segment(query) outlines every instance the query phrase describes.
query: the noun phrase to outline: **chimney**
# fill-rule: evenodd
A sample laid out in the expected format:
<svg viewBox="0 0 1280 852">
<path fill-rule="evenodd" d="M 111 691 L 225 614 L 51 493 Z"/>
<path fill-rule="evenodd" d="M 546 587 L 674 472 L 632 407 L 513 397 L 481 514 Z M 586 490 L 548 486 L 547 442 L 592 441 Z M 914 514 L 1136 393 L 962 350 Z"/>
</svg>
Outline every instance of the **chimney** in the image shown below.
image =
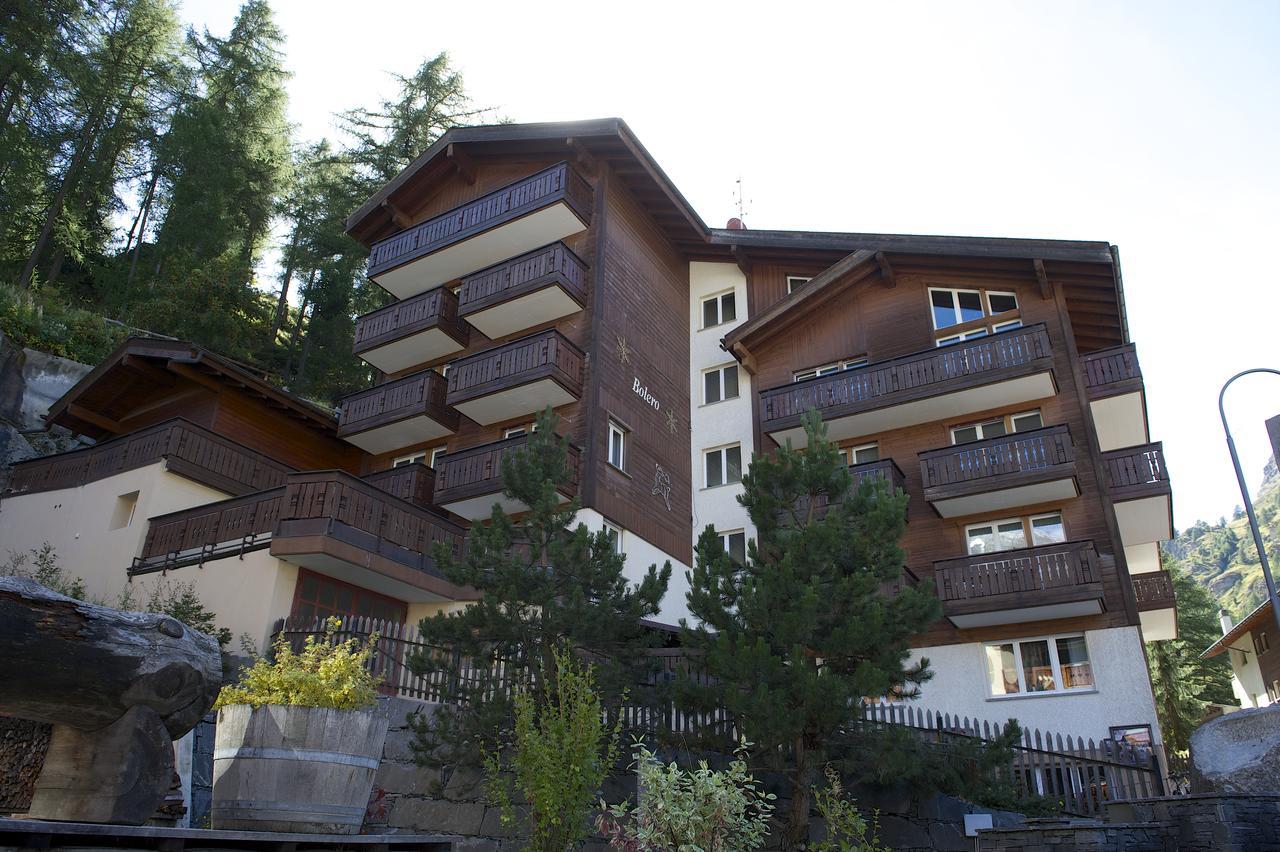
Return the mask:
<svg viewBox="0 0 1280 852">
<path fill-rule="evenodd" d="M 1220 609 L 1219 614 L 1219 619 L 1223 634 L 1224 635 L 1228 634 L 1234 627 L 1235 623 L 1231 615 L 1224 609 Z"/>
<path fill-rule="evenodd" d="M 729 219 L 725 227 L 728 230 L 746 230 L 748 229 L 740 217 L 734 217 Z"/>
</svg>

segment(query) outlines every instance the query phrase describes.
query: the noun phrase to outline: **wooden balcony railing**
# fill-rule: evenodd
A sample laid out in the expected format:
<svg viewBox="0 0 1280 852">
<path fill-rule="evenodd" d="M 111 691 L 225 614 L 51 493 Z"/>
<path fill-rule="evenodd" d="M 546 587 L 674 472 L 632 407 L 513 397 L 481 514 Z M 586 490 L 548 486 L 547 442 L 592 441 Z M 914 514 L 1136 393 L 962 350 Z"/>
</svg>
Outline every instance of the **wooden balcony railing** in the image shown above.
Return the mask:
<svg viewBox="0 0 1280 852">
<path fill-rule="evenodd" d="M 395 496 L 370 483 L 341 471 L 319 471 L 290 474 L 285 486 L 151 518 L 140 556 L 134 559 L 131 575 L 167 570 L 261 548 L 281 539 L 317 536 L 328 537 L 419 570 L 435 572 L 432 551 L 435 542 L 445 542 L 460 555 L 466 533 L 461 526 L 438 513 Z"/>
<path fill-rule="evenodd" d="M 906 491 L 905 475 L 892 459 L 881 459 L 876 461 L 848 466 L 853 479 L 852 488 L 857 489 L 866 481 L 887 483 L 891 491 Z M 825 516 L 829 501 L 828 495 L 818 495 L 814 501 L 814 514 L 817 519 Z M 810 498 L 806 496 L 797 501 L 796 508 L 798 516 L 803 520 L 807 512 Z M 782 515 L 789 518 L 789 513 L 784 511 Z"/>
<path fill-rule="evenodd" d="M 529 177 L 517 181 L 443 214 L 418 224 L 372 245 L 368 261 L 368 275 L 372 277 L 488 230 L 515 220 L 533 211 L 561 202 L 567 203 L 584 222 L 590 222 L 592 191 L 588 183 L 566 162 L 561 162 Z"/>
<path fill-rule="evenodd" d="M 354 334 L 353 353 L 358 356 L 369 351 L 433 328 L 438 328 L 463 347 L 468 343 L 470 328 L 458 316 L 458 299 L 454 292 L 442 286 L 357 317 Z"/>
<path fill-rule="evenodd" d="M 581 397 L 585 356 L 581 350 L 554 328 L 456 360 L 451 363 L 448 378 L 447 404 L 453 406 L 474 399 L 508 390 L 546 378 L 552 379 L 575 397 Z"/>
<path fill-rule="evenodd" d="M 292 468 L 271 458 L 182 418 L 176 418 L 135 432 L 101 442 L 94 446 L 15 464 L 7 490 L 9 495 L 76 487 L 164 460 L 168 470 L 233 495 L 269 488 L 282 483 Z"/>
<path fill-rule="evenodd" d="M 422 507 L 431 507 L 436 473 L 431 467 L 418 462 L 364 475 L 363 479 L 381 490 L 401 499 Z"/>
<path fill-rule="evenodd" d="M 921 473 L 926 499 L 935 500 L 992 488 L 1008 488 L 1075 474 L 1075 455 L 1071 436 L 1066 424 L 1047 427 L 933 450 L 919 454 Z"/>
<path fill-rule="evenodd" d="M 437 505 L 444 506 L 458 501 L 480 496 L 497 495 L 503 491 L 501 472 L 503 459 L 507 454 L 523 449 L 529 441 L 530 435 L 522 435 L 499 441 L 448 453 L 441 459 L 437 476 L 435 498 Z M 577 494 L 579 479 L 580 453 L 577 447 L 569 443 L 567 458 L 569 474 L 565 482 L 560 483 L 562 493 L 570 497 Z"/>
<path fill-rule="evenodd" d="M 586 264 L 562 243 L 557 242 L 467 276 L 462 280 L 458 298 L 460 315 L 465 316 L 552 285 L 561 286 L 578 304 L 586 304 Z"/>
<path fill-rule="evenodd" d="M 948 559 L 934 563 L 934 575 L 938 597 L 943 603 L 945 612 L 1003 610 L 1039 606 L 1094 596 L 1101 597 L 1101 580 L 1096 552 L 1092 541 L 1078 541 Z"/>
<path fill-rule="evenodd" d="M 415 416 L 426 416 L 452 431 L 458 427 L 458 413 L 446 404 L 447 382 L 436 370 L 430 369 L 346 396 L 342 400 L 337 436 L 342 437 L 362 432 Z"/>
<path fill-rule="evenodd" d="M 1108 488 L 1112 499 L 1116 502 L 1151 496 L 1169 495 L 1171 491 L 1169 475 L 1163 459 L 1162 443 L 1156 442 L 1149 444 L 1102 453 L 1103 462 L 1106 470 Z"/>
<path fill-rule="evenodd" d="M 1133 343 L 1085 354 L 1080 358 L 1087 395 L 1091 398 L 1098 398 L 1142 389 L 1142 376 Z"/>
<path fill-rule="evenodd" d="M 1003 332 L 987 337 L 936 348 L 858 368 L 796 382 L 765 390 L 759 396 L 761 427 L 768 432 L 796 426 L 807 409 L 816 408 L 825 420 L 918 400 L 1029 373 L 1039 366 L 1048 369 L 1052 351 L 1045 325 L 1041 323 Z"/>
<path fill-rule="evenodd" d="M 1166 571 L 1161 571 L 1135 575 L 1131 577 L 1138 610 L 1144 611 L 1173 608 L 1177 605 L 1171 575 Z"/>
</svg>

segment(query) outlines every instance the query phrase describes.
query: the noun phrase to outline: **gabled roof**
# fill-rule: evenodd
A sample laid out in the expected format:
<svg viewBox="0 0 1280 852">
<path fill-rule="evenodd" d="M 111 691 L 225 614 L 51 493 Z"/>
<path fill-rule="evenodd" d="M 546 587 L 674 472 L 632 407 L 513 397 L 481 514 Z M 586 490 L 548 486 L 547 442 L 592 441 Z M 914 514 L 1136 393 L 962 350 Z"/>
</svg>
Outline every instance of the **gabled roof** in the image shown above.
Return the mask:
<svg viewBox="0 0 1280 852">
<path fill-rule="evenodd" d="M 270 384 L 250 367 L 188 342 L 134 337 L 126 340 L 50 407 L 45 421 L 97 438 L 112 433 L 109 424 L 111 413 L 103 410 L 105 402 L 126 405 L 131 388 L 148 391 L 183 378 L 198 384 L 231 387 L 248 394 L 330 435 L 336 432 L 336 419 L 332 413 Z"/>
<path fill-rule="evenodd" d="M 926 254 L 976 257 L 1057 260 L 1112 264 L 1111 245 L 1107 242 L 958 236 L 767 230 L 712 229 L 709 234 L 712 245 L 737 246 L 745 250 L 836 251 L 846 253 L 862 250 L 911 254 Z"/>
<path fill-rule="evenodd" d="M 1255 630 L 1268 624 L 1275 625 L 1270 600 L 1266 600 L 1200 655 L 1204 658 L 1212 658 L 1225 652 L 1236 642 Z"/>
</svg>

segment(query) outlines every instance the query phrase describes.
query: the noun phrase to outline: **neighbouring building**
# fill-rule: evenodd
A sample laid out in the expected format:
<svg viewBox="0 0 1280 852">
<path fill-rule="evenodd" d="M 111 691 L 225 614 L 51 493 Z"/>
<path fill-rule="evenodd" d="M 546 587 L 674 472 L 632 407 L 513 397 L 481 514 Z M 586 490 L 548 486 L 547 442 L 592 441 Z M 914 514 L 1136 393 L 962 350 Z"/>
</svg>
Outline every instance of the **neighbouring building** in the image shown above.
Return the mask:
<svg viewBox="0 0 1280 852">
<path fill-rule="evenodd" d="M 250 369 L 186 344 L 131 339 L 53 407 L 48 420 L 99 439 L 93 448 L 20 464 L 0 510 L 0 541 L 15 551 L 50 541 L 96 594 L 112 594 L 130 577 L 145 586 L 161 574 L 193 582 L 233 631 L 264 639 L 276 618 L 350 612 L 403 622 L 469 602 L 475 593 L 443 581 L 429 556 L 431 542 L 463 546 L 467 530 L 501 500 L 500 460 L 526 440 L 535 414 L 550 404 L 572 449 L 573 474 L 562 495 L 581 499 L 580 521 L 612 532 L 633 574 L 670 560 L 674 577 L 659 620 L 672 625 L 685 615 L 686 574 L 696 537 L 710 524 L 739 558 L 755 531 L 736 498 L 751 455 L 804 439 L 799 416 L 817 407 L 856 476 L 884 478 L 909 494 L 906 579 L 938 594 L 945 615 L 914 643 L 936 672 L 918 702 L 950 714 L 1024 724 L 1097 739 L 1159 735 L 1142 643 L 1175 636 L 1173 587 L 1160 567 L 1158 544 L 1172 535 L 1170 485 L 1160 445 L 1149 436 L 1143 380 L 1127 325 L 1118 255 L 1109 243 L 757 230 L 707 227 L 622 121 L 610 120 L 452 129 L 350 217 L 347 231 L 370 249 L 368 275 L 398 301 L 357 320 L 353 350 L 380 373 L 376 385 L 342 400 L 337 417 L 271 387 Z"/>
<path fill-rule="evenodd" d="M 1277 628 L 1272 605 L 1268 599 L 1237 624 L 1225 610 L 1219 613 L 1224 636 L 1203 652 L 1202 657 L 1211 658 L 1227 653 L 1232 669 L 1232 690 L 1243 708 L 1259 708 L 1280 702 L 1280 650 L 1272 650 L 1273 644 L 1280 645 L 1280 632 Z"/>
</svg>

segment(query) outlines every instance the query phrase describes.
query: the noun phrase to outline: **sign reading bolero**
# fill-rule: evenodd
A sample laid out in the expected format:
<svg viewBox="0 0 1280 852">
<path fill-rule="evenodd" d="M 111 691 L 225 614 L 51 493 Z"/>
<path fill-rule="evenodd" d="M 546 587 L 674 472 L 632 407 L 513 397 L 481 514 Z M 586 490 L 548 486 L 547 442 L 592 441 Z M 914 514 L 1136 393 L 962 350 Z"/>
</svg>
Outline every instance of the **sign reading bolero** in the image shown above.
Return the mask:
<svg viewBox="0 0 1280 852">
<path fill-rule="evenodd" d="M 649 391 L 648 386 L 642 386 L 638 378 L 634 378 L 632 390 L 656 411 L 661 409 L 658 401 Z"/>
</svg>

